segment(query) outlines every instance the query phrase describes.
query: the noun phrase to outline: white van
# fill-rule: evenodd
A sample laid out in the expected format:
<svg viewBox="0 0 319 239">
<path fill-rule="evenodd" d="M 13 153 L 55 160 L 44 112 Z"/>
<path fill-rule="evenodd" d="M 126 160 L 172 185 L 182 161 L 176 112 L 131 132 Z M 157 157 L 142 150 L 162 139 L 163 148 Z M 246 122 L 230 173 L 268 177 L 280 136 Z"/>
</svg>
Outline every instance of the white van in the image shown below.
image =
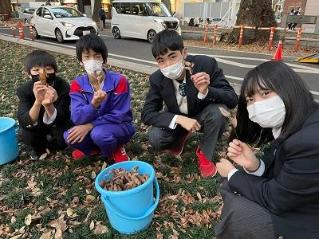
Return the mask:
<svg viewBox="0 0 319 239">
<path fill-rule="evenodd" d="M 112 3 L 112 16 L 111 27 L 113 36 L 116 40 L 122 37 L 130 37 L 134 38 L 145 39 L 152 42 L 156 34 L 161 31 L 165 29 L 171 29 L 175 30 L 181 35 L 181 30 L 179 24 L 179 20 L 175 17 L 172 16 L 170 12 L 165 5 L 158 0 L 114 0 Z"/>
</svg>

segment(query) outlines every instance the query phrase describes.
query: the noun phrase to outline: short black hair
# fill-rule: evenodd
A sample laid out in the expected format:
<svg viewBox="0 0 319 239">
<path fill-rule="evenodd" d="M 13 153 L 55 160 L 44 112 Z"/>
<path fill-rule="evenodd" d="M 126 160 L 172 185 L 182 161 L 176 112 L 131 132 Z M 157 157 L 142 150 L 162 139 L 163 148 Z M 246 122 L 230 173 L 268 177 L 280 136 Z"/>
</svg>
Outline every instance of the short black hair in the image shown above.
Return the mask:
<svg viewBox="0 0 319 239">
<path fill-rule="evenodd" d="M 249 120 L 247 108 L 246 98 L 253 95 L 258 92 L 259 89 L 270 90 L 278 94 L 284 103 L 286 110 L 286 114 L 281 133 L 277 141 L 281 142 L 300 129 L 311 113 L 318 109 L 318 104 L 315 102 L 311 93 L 302 79 L 294 70 L 283 62 L 273 61 L 268 61 L 254 68 L 247 73 L 242 84 L 237 113 L 237 120 L 238 124 L 236 128 L 236 132 L 240 140 L 249 143 L 264 143 L 269 142 L 272 138 L 271 129 L 264 129 L 257 124 Z"/>
<path fill-rule="evenodd" d="M 184 44 L 182 38 L 175 30 L 170 30 L 166 29 L 156 34 L 156 35 L 153 41 L 152 46 L 152 53 L 154 58 L 156 58 L 161 55 L 165 55 L 168 51 L 169 50 L 174 51 L 179 50 L 177 51 L 182 51 L 184 48 Z"/>
<path fill-rule="evenodd" d="M 30 74 L 31 68 L 34 67 L 45 67 L 49 66 L 52 67 L 57 73 L 57 64 L 55 59 L 54 56 L 53 56 L 47 52 L 42 50 L 34 50 L 25 57 L 24 62 L 24 68 L 27 73 Z"/>
<path fill-rule="evenodd" d="M 90 49 L 94 50 L 96 52 L 101 54 L 104 62 L 105 63 L 107 62 L 108 52 L 108 50 L 105 43 L 104 43 L 103 39 L 95 34 L 92 33 L 87 35 L 82 36 L 76 44 L 76 55 L 79 62 L 82 62 L 82 54 L 84 51 L 88 51 Z"/>
</svg>

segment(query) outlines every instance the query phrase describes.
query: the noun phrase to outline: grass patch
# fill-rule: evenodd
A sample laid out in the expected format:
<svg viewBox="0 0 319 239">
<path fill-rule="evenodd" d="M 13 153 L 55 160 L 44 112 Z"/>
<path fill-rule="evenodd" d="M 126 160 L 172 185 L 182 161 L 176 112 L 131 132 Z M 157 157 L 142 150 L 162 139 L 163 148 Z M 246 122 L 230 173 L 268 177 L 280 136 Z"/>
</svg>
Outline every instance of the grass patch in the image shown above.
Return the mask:
<svg viewBox="0 0 319 239">
<path fill-rule="evenodd" d="M 113 238 L 117 239 L 126 238 L 140 239 L 169 238 L 177 232 L 180 238 L 213 238 L 214 234 L 211 225 L 191 226 L 185 229 L 181 228 L 177 219 L 172 215 L 185 213 L 182 208 L 199 212 L 207 209 L 216 210 L 220 206 L 219 201 L 208 201 L 204 203 L 196 198 L 198 193 L 207 198 L 216 198 L 219 183 L 218 179 L 203 179 L 198 177 L 198 168 L 195 153 L 199 138 L 196 134 L 188 140 L 181 159 L 177 159 L 166 153 L 155 152 L 149 147 L 147 127 L 141 123 L 140 114 L 149 83 L 147 75 L 112 67 L 111 70 L 120 72 L 126 75 L 130 82 L 134 120 L 136 133 L 126 148 L 130 157 L 153 164 L 157 173 L 160 175 L 159 180 L 161 195 L 161 200 L 150 228 L 140 233 L 130 236 L 123 236 L 111 228 L 101 201 L 97 199 L 98 195 L 94 187 L 94 178 L 106 163 L 105 159 L 97 157 L 87 158 L 77 161 L 70 160 L 70 150 L 66 150 L 57 154 L 52 153 L 45 159 L 37 161 L 31 161 L 26 154 L 24 145 L 20 145 L 21 154 L 20 159 L 14 162 L 0 167 L 0 208 L 5 209 L 0 214 L 0 224 L 12 228 L 3 238 L 11 238 L 15 229 L 19 229 L 25 225 L 24 220 L 28 213 L 40 219 L 27 227 L 24 238 L 40 238 L 44 231 L 49 228 L 48 223 L 53 220 L 57 220 L 64 214 L 64 219 L 68 228 L 63 234 L 63 238 L 68 239 L 90 238 L 94 239 Z M 23 72 L 23 58 L 34 49 L 11 43 L 0 41 L 0 80 L 0 115 L 15 118 L 17 105 L 16 89 L 28 79 Z M 53 53 L 57 60 L 59 71 L 58 75 L 69 81 L 83 72 L 75 58 Z M 100 223 L 109 229 L 106 233 L 99 235 L 90 230 L 89 226 L 92 220 Z M 192 204 L 185 205 L 180 197 L 181 190 L 195 198 Z M 177 197 L 168 206 L 163 200 L 168 195 Z M 71 208 L 77 214 L 73 218 L 66 215 L 67 208 Z M 15 215 L 16 221 L 12 224 L 10 219 Z M 75 221 L 81 225 L 71 224 Z M 40 213 L 48 209 L 45 214 Z M 212 225 L 217 222 L 213 220 Z"/>
</svg>

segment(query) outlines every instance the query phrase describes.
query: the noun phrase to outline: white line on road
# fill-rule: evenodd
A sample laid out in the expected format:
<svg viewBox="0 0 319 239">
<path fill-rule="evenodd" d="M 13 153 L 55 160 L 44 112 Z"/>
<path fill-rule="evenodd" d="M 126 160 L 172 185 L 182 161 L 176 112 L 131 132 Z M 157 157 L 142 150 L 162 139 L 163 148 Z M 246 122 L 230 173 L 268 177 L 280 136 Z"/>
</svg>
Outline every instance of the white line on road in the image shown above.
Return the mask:
<svg viewBox="0 0 319 239">
<path fill-rule="evenodd" d="M 225 77 L 231 79 L 239 81 L 243 81 L 243 78 L 229 75 L 225 75 Z"/>
<path fill-rule="evenodd" d="M 192 54 L 197 55 L 206 55 L 212 57 L 213 57 L 219 62 L 229 65 L 236 66 L 242 68 L 249 68 L 247 69 L 253 68 L 258 65 L 253 64 L 249 64 L 241 63 L 235 61 L 227 60 L 225 59 L 232 59 L 243 60 L 256 61 L 265 62 L 269 60 L 270 59 L 251 57 L 229 56 L 211 55 L 193 52 L 191 52 Z M 296 72 L 302 73 L 319 74 L 319 69 L 313 68 L 314 67 L 304 66 L 300 65 L 291 63 L 286 63 L 290 66 L 293 67 Z M 156 65 L 156 62 L 132 57 L 110 53 L 108 54 L 111 56 L 131 60 Z M 68 48 L 75 49 L 75 46 L 66 45 L 58 44 L 60 43 L 49 42 L 41 40 L 36 40 L 36 41 L 44 43 L 53 45 L 66 47 Z M 6 34 L 2 34 L 5 35 L 10 36 L 12 35 Z"/>
<path fill-rule="evenodd" d="M 127 59 L 137 61 L 151 64 L 155 65 L 158 64 L 154 61 L 144 60 L 138 58 L 123 56 L 124 55 L 119 55 L 111 53 L 108 54 L 111 56 Z"/>
</svg>

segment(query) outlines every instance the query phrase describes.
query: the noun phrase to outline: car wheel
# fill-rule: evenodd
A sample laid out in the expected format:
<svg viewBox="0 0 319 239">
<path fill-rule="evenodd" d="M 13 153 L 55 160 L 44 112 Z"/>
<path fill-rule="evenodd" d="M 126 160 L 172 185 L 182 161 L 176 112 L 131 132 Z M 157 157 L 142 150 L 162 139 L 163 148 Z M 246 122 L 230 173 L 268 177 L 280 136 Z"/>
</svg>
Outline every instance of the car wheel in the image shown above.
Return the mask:
<svg viewBox="0 0 319 239">
<path fill-rule="evenodd" d="M 58 42 L 61 43 L 64 41 L 63 36 L 63 35 L 60 29 L 56 29 L 55 31 L 55 35 Z"/>
<path fill-rule="evenodd" d="M 35 27 L 32 27 L 32 31 L 34 39 L 38 39 L 40 37 Z"/>
<path fill-rule="evenodd" d="M 147 40 L 151 43 L 152 43 L 156 35 L 156 32 L 153 30 L 149 30 L 147 34 Z"/>
<path fill-rule="evenodd" d="M 112 30 L 112 34 L 115 39 L 120 39 L 121 38 L 120 29 L 117 27 L 113 27 Z"/>
</svg>

